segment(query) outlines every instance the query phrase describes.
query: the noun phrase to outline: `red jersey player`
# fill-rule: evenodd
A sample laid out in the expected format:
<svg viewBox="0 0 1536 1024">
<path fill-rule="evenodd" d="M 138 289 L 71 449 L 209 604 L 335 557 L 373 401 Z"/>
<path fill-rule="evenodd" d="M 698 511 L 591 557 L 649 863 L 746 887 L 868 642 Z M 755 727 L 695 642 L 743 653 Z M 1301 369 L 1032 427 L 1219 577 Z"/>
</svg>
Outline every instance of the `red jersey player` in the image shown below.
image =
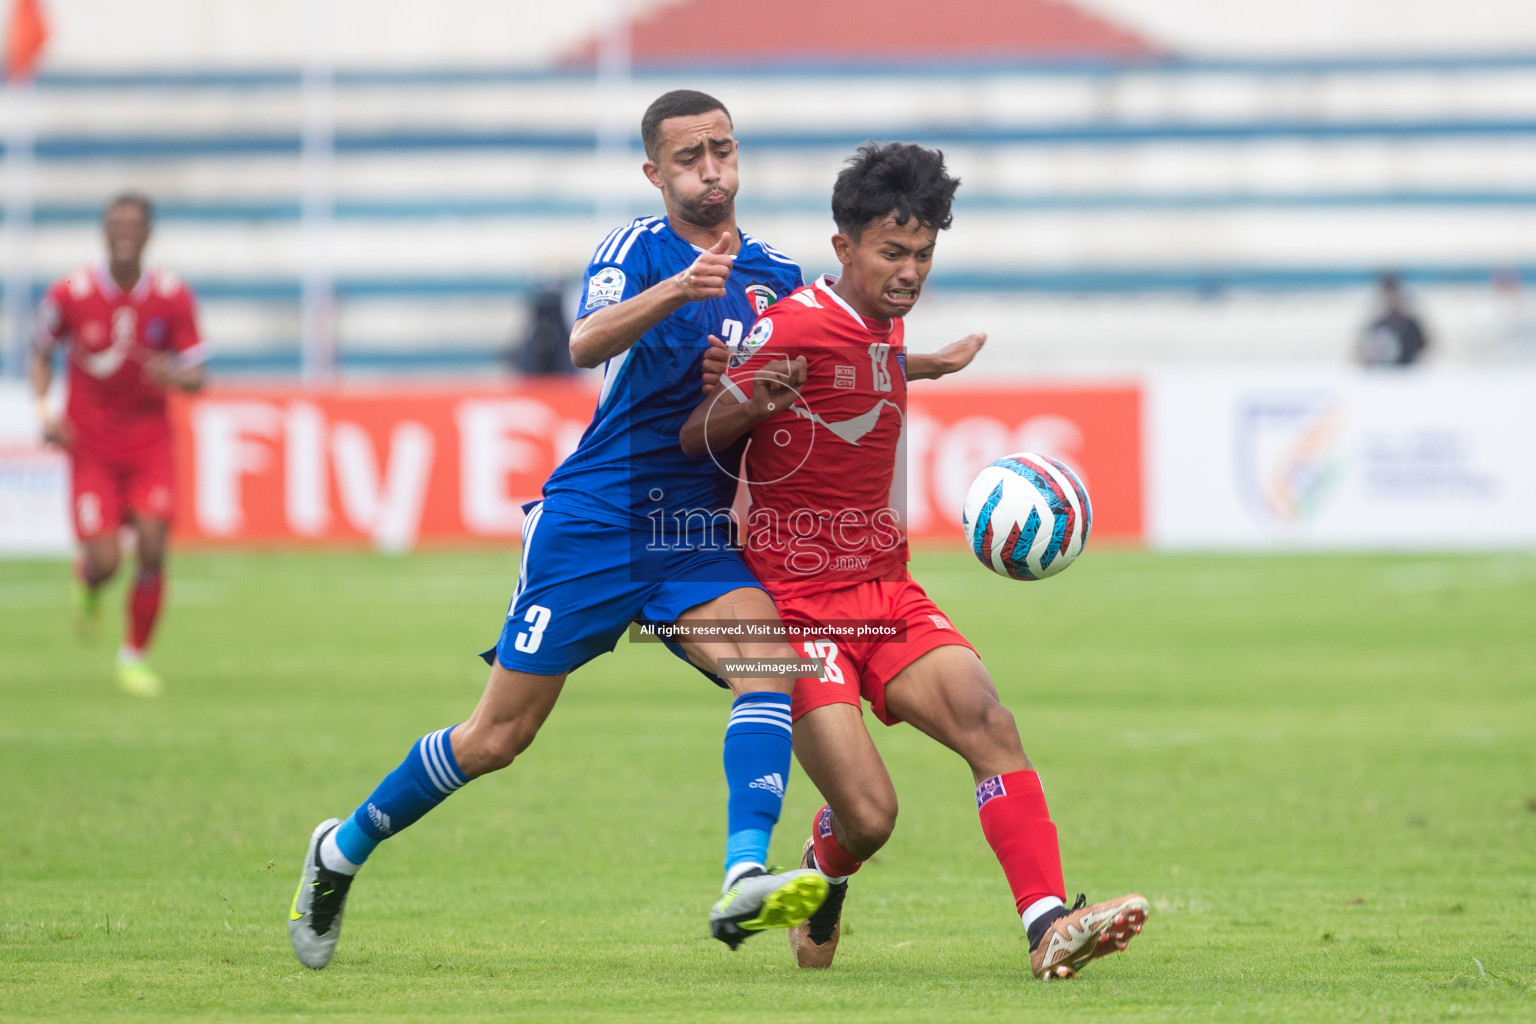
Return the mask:
<svg viewBox="0 0 1536 1024">
<path fill-rule="evenodd" d="M 82 630 L 94 627 L 101 586 L 114 574 L 120 559 L 118 528 L 129 524 L 135 533 L 138 570 L 129 593 L 126 636 L 117 658 L 117 680 L 126 691 L 143 697 L 159 694 L 162 682 L 143 659 L 162 601 L 164 555 L 174 507 L 174 469 L 166 390 L 194 391 L 204 384 L 204 350 L 198 335 L 192 292 L 175 274 L 141 265 L 152 221 L 152 203 L 140 194 L 124 194 L 110 201 L 103 218 L 109 259 L 71 272 L 48 288 L 39 311 L 30 368 L 44 440 L 66 450 L 71 464 L 73 521 L 83 552 L 76 564 L 76 610 Z M 57 418 L 47 404 L 54 348 L 63 346 L 68 353 L 67 402 L 63 417 Z"/>
<path fill-rule="evenodd" d="M 800 966 L 829 967 L 836 946 L 846 878 L 888 840 L 898 805 L 891 781 L 861 718 L 860 696 L 885 725 L 906 721 L 962 756 L 971 767 L 983 833 L 1001 863 L 1030 941 L 1032 974 L 1040 978 L 1072 977 L 1088 960 L 1123 948 L 1144 922 L 1149 903 L 1137 893 L 1091 906 L 1066 907 L 1058 840 L 1038 778 L 1024 752 L 1016 725 L 973 647 L 906 572 L 907 551 L 891 496 L 905 409 L 906 368 L 902 318 L 914 305 L 930 268 L 937 233 L 951 224 L 950 206 L 958 181 L 946 174 L 941 153 L 905 143 L 862 147 L 837 179 L 832 204 L 838 231 L 832 240 L 843 274 L 822 278 L 767 309 L 741 345 L 719 389 L 697 408 L 681 432 L 684 450 L 717 453 L 750 431 L 742 472 L 752 496 L 744 533 L 747 562 L 772 593 L 783 621 L 819 631 L 826 638 L 805 643 L 807 655 L 825 660 L 822 678 L 799 680 L 793 698 L 794 752 L 828 803 L 815 816 L 802 861 L 828 876 L 833 888 L 822 910 L 790 934 Z M 923 361 L 924 377 L 964 366 L 984 339 L 974 335 Z M 868 631 L 905 626 L 904 643 Z"/>
</svg>

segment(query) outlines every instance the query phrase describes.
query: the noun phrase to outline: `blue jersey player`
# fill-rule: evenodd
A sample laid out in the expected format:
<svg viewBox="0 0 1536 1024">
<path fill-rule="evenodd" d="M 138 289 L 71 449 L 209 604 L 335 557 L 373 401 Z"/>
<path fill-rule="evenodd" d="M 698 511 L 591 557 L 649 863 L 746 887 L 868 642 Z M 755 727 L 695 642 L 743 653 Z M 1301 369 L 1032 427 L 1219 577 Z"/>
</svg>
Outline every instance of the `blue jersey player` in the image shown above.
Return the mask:
<svg viewBox="0 0 1536 1024">
<path fill-rule="evenodd" d="M 678 431 L 702 397 L 706 370 L 722 368 L 709 336 L 737 339 L 762 310 L 804 283 L 795 262 L 736 229 L 737 147 L 729 114 L 719 101 L 696 91 L 674 91 L 655 100 L 642 119 L 646 177 L 661 191 L 667 216 L 641 218 L 612 232 L 598 247 L 588 271 L 570 347 L 578 366 L 603 366 L 603 384 L 593 419 L 575 452 L 553 473 L 522 525 L 522 564 L 498 644 L 484 655 L 492 668 L 483 696 L 468 720 L 424 735 L 349 818 L 322 821 L 311 837 L 288 927 L 299 961 L 312 968 L 326 967 L 335 951 L 347 892 L 357 872 L 379 843 L 412 824 L 470 780 L 505 767 L 526 749 L 552 709 L 569 672 L 613 647 L 632 621 L 689 624 L 777 620 L 776 609 L 729 543 L 728 515 L 735 484 L 725 460 L 684 456 Z M 735 696 L 724 738 L 724 765 L 729 790 L 725 887 L 710 914 L 711 932 L 733 948 L 760 929 L 798 926 L 826 897 L 827 883 L 816 871 L 766 872 L 768 840 L 780 813 L 791 757 L 790 695 L 795 679 L 720 676 Z M 713 676 L 721 659 L 796 658 L 783 640 L 684 639 L 668 646 Z"/>
</svg>

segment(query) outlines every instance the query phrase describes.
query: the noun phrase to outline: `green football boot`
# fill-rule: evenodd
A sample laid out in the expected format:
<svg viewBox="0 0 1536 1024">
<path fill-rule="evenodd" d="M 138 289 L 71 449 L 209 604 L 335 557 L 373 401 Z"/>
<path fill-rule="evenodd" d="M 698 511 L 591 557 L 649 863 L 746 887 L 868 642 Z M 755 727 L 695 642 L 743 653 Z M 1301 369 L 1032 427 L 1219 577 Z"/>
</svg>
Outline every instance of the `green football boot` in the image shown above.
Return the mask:
<svg viewBox="0 0 1536 1024">
<path fill-rule="evenodd" d="M 119 653 L 116 666 L 116 678 L 120 688 L 131 695 L 148 698 L 157 697 L 163 692 L 163 680 L 147 663 L 142 657 L 132 657 Z"/>
<path fill-rule="evenodd" d="M 822 904 L 828 895 L 828 882 L 818 871 L 800 869 L 775 874 L 755 867 L 740 876 L 713 906 L 710 915 L 711 935 L 734 949 L 758 931 L 776 928 L 794 928 L 807 920 Z"/>
<path fill-rule="evenodd" d="M 89 639 L 95 635 L 100 619 L 100 587 L 89 587 L 76 575 L 71 573 L 71 618 L 74 631 L 82 639 Z"/>
</svg>

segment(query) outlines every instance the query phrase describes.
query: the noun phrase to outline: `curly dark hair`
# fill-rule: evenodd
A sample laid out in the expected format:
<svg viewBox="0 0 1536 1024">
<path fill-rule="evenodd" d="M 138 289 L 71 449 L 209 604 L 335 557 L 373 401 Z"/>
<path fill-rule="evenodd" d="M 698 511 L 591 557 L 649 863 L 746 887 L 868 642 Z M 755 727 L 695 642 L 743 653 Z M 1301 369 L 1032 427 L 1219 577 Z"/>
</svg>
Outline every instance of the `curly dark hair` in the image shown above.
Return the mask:
<svg viewBox="0 0 1536 1024">
<path fill-rule="evenodd" d="M 693 116 L 720 110 L 730 122 L 731 116 L 724 104 L 710 95 L 694 90 L 681 89 L 668 92 L 653 101 L 642 116 L 641 127 L 642 142 L 648 158 L 653 161 L 657 159 L 660 151 L 662 122 L 670 118 Z"/>
<path fill-rule="evenodd" d="M 839 231 L 855 239 L 872 223 L 894 213 L 897 225 L 906 225 L 914 216 L 921 225 L 947 229 L 952 223 L 951 205 L 960 180 L 947 174 L 942 151 L 908 143 L 880 144 L 869 142 L 860 147 L 836 178 L 831 201 L 833 217 Z"/>
</svg>

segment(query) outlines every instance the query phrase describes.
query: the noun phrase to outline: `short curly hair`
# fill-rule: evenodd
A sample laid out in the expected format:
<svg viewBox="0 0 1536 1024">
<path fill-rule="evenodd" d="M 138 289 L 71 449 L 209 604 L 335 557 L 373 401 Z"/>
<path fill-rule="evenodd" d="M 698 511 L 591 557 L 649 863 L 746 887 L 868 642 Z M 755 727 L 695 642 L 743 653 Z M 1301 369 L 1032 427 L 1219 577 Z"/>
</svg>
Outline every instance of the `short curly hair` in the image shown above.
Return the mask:
<svg viewBox="0 0 1536 1024">
<path fill-rule="evenodd" d="M 868 225 L 894 213 L 897 225 L 905 225 L 915 217 L 920 225 L 946 229 L 952 224 L 952 202 L 960 180 L 947 174 L 942 151 L 908 143 L 880 144 L 869 142 L 859 147 L 836 178 L 831 201 L 833 218 L 840 232 L 856 239 Z"/>
</svg>

